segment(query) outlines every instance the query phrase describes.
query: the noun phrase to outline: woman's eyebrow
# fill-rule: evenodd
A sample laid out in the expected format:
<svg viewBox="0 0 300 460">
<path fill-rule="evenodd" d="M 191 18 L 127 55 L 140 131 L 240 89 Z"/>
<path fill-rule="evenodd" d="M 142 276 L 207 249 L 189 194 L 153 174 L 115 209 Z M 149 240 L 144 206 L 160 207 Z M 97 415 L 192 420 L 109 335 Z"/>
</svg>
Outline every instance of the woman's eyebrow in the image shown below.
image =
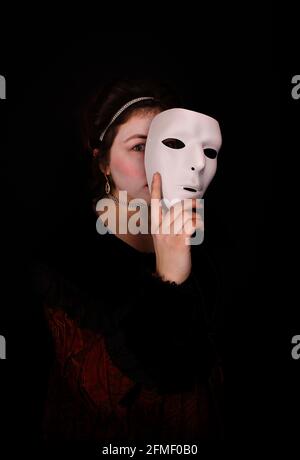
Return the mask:
<svg viewBox="0 0 300 460">
<path fill-rule="evenodd" d="M 144 134 L 136 134 L 132 135 L 125 140 L 124 142 L 128 142 L 130 140 L 134 138 L 147 139 L 147 136 Z"/>
</svg>

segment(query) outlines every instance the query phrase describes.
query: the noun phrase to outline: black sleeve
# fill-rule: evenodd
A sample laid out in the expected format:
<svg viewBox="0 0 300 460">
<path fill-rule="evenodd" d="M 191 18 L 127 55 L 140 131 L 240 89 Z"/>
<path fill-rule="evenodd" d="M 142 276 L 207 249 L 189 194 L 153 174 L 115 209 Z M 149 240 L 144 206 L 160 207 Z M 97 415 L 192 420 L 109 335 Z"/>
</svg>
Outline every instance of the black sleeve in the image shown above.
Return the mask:
<svg viewBox="0 0 300 460">
<path fill-rule="evenodd" d="M 213 347 L 208 334 L 202 292 L 196 272 L 192 271 L 188 278 L 181 284 L 165 281 L 158 277 L 153 276 L 150 271 L 141 269 L 132 291 L 124 295 L 123 301 L 119 308 L 120 314 L 110 317 L 112 323 L 106 324 L 107 330 L 106 339 L 107 347 L 112 359 L 117 366 L 132 378 L 144 384 L 155 385 L 168 391 L 190 385 L 207 378 L 216 359 Z"/>
</svg>

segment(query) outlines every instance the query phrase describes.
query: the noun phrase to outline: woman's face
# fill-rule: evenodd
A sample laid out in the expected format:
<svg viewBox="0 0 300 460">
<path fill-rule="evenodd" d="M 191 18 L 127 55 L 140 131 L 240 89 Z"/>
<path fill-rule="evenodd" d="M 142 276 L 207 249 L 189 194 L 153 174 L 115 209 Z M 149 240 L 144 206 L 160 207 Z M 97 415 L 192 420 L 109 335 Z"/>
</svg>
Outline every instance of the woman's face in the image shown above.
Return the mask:
<svg viewBox="0 0 300 460">
<path fill-rule="evenodd" d="M 145 111 L 134 112 L 127 122 L 119 126 L 119 128 L 110 150 L 110 162 L 107 174 L 111 174 L 116 188 L 116 194 L 120 191 L 127 191 L 127 199 L 129 200 L 134 198 L 143 199 L 150 204 L 150 194 L 147 181 L 144 163 L 144 153 L 146 140 L 151 122 L 155 115 L 160 112 L 158 109 L 150 112 Z"/>
</svg>

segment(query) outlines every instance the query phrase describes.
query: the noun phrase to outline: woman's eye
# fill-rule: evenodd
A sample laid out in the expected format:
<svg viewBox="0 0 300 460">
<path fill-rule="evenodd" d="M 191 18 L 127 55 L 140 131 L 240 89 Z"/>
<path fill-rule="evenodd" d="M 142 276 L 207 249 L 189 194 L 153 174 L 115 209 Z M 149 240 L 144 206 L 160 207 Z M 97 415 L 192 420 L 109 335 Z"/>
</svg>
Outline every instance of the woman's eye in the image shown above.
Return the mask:
<svg viewBox="0 0 300 460">
<path fill-rule="evenodd" d="M 206 156 L 211 159 L 215 159 L 217 156 L 217 151 L 213 149 L 209 148 L 205 148 L 204 151 L 205 156 Z"/>
<path fill-rule="evenodd" d="M 143 142 L 142 144 L 138 144 L 133 147 L 133 150 L 139 152 L 144 152 L 145 148 L 145 144 Z"/>
</svg>

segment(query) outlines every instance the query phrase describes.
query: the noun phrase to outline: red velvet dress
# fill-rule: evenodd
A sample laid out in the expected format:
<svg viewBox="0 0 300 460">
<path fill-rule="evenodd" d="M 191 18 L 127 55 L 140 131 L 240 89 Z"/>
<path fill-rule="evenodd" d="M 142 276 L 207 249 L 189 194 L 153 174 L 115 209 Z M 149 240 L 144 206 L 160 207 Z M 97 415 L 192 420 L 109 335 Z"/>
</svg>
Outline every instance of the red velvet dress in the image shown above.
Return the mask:
<svg viewBox="0 0 300 460">
<path fill-rule="evenodd" d="M 205 252 L 202 247 L 192 247 L 193 270 L 188 279 L 180 285 L 163 281 L 152 276 L 155 266 L 155 255 L 141 253 L 113 235 L 109 235 L 97 236 L 96 240 L 83 257 L 72 259 L 67 271 L 54 270 L 42 264 L 38 268 L 39 277 L 38 288 L 53 341 L 55 360 L 50 379 L 44 417 L 44 438 L 50 440 L 69 440 L 173 442 L 191 442 L 206 439 L 222 439 L 222 428 L 219 399 L 222 378 L 220 368 L 207 317 L 205 296 L 201 284 L 204 280 Z"/>
</svg>

